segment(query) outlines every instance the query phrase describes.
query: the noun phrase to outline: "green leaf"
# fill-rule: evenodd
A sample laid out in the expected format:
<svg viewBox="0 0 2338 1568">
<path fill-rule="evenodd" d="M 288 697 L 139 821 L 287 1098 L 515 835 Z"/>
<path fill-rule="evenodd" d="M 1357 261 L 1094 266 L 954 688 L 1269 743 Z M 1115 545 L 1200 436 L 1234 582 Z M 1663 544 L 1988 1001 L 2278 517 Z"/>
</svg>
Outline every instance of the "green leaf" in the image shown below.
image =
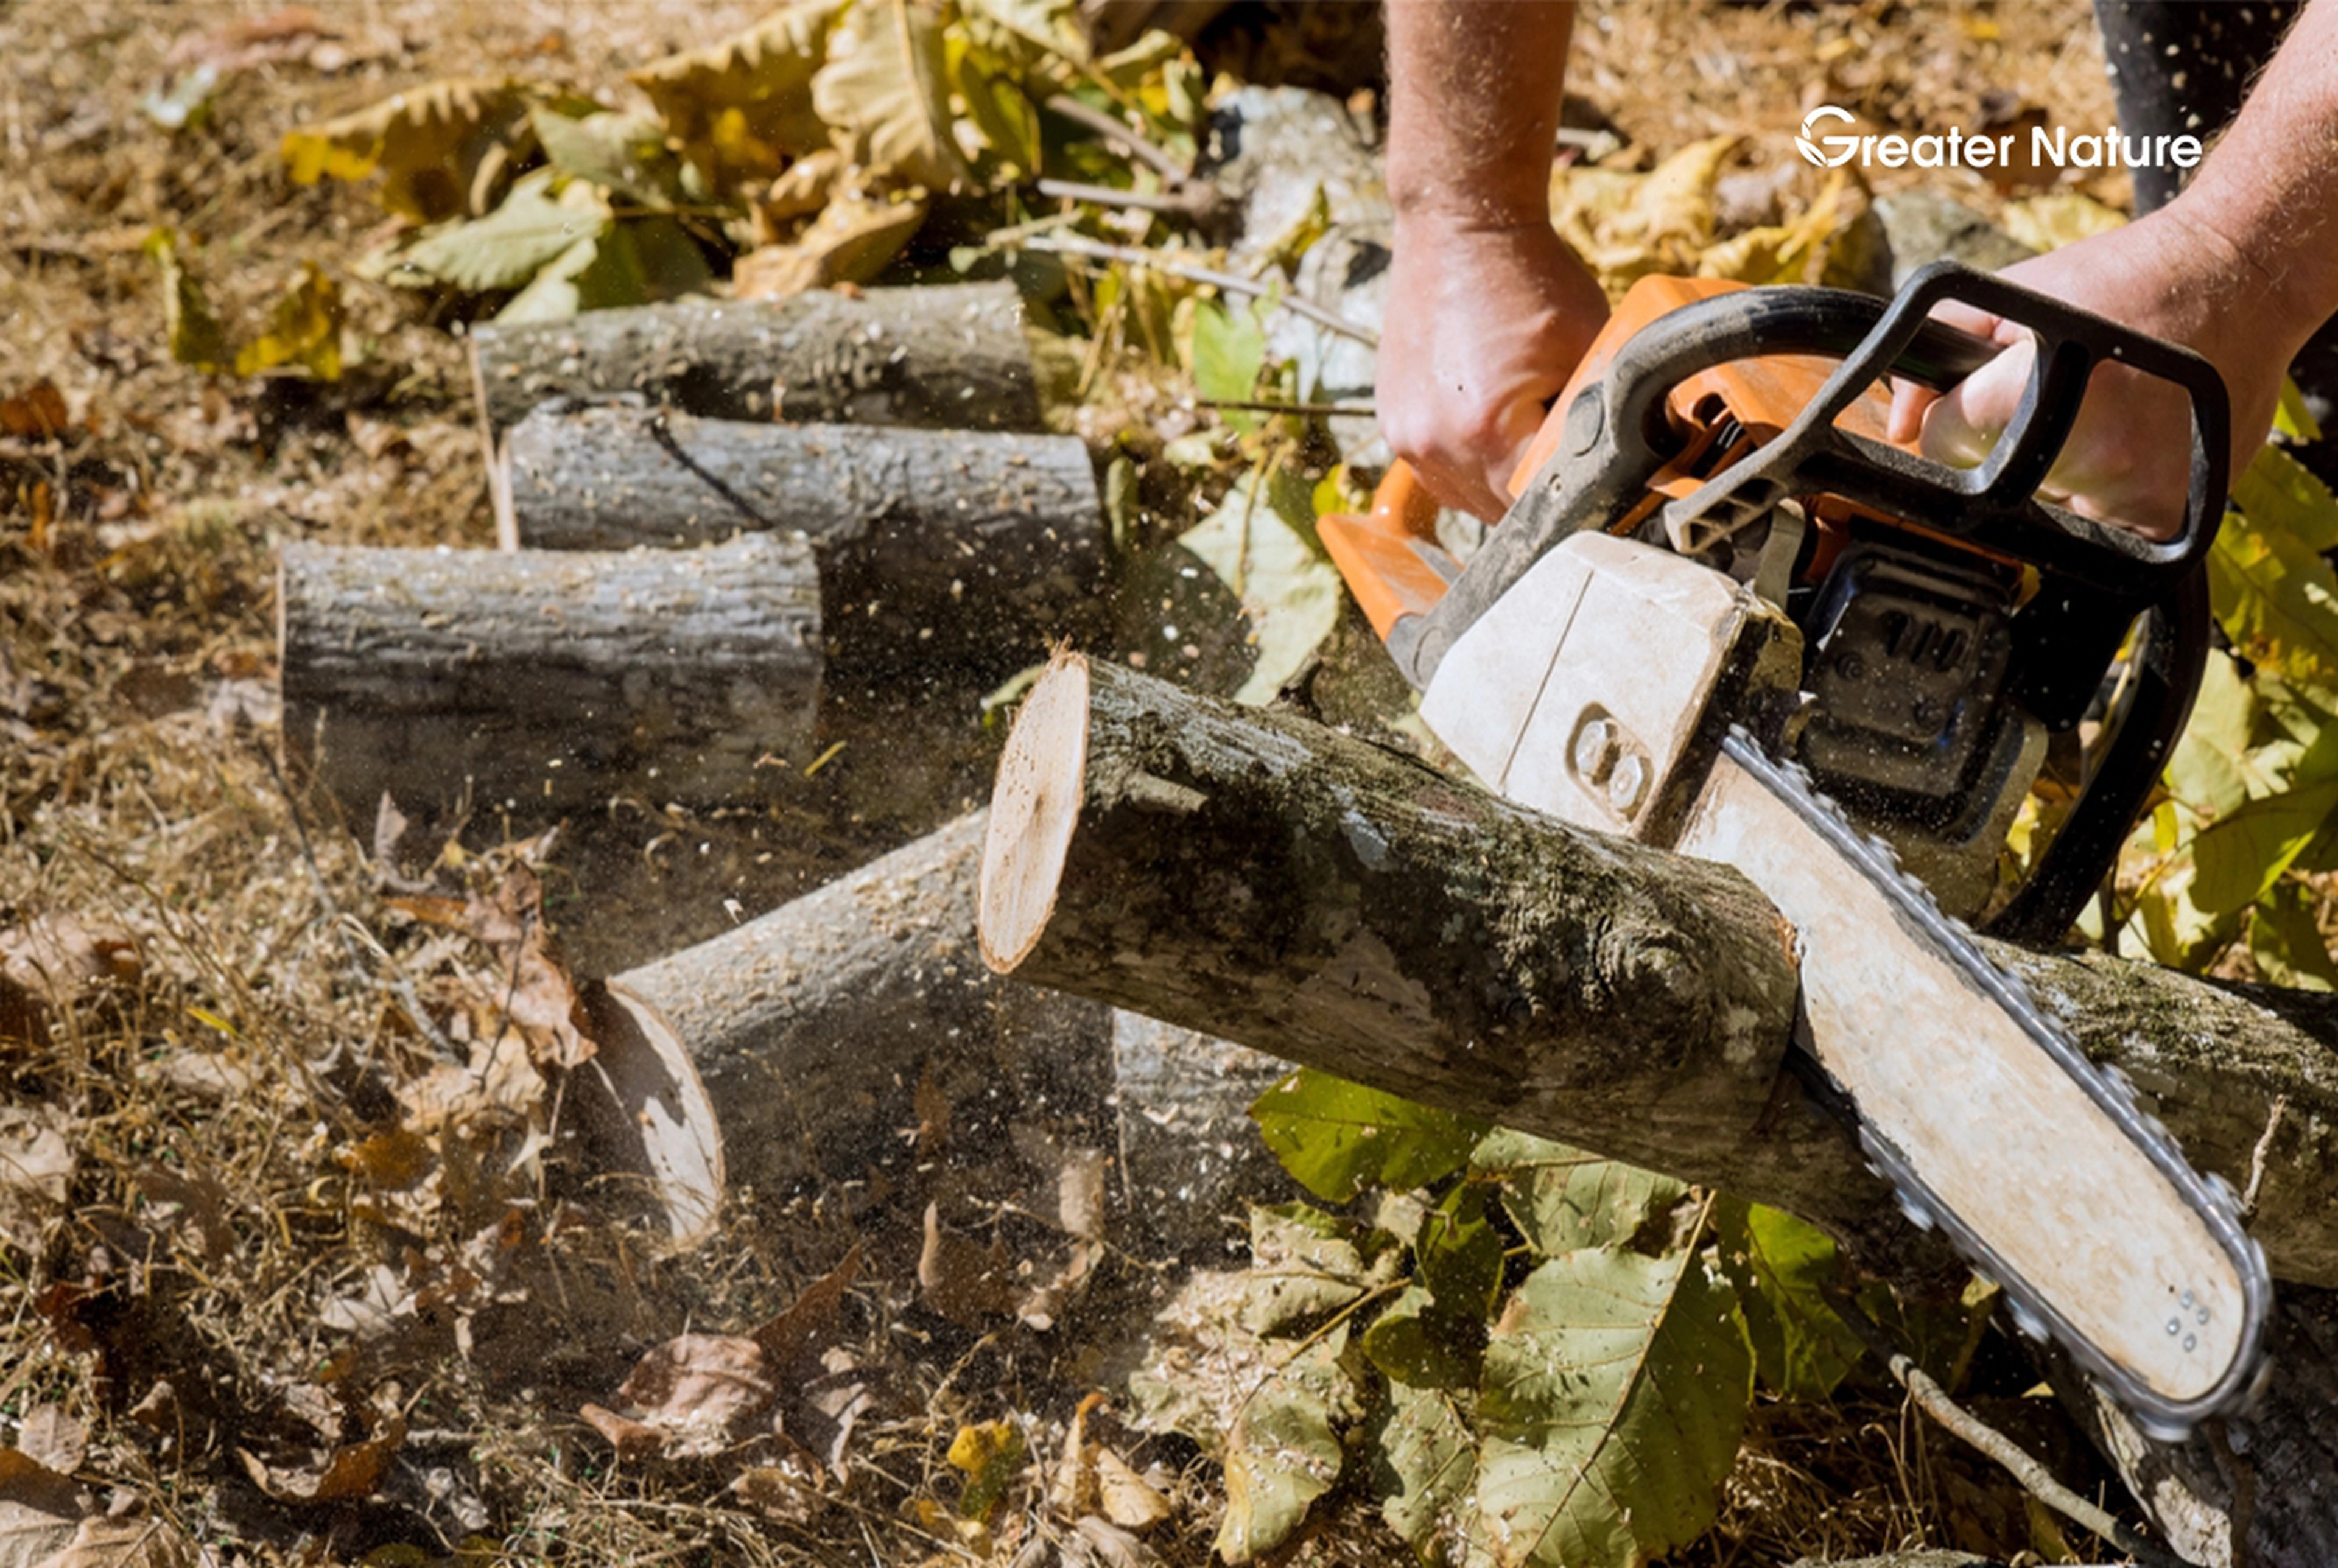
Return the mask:
<svg viewBox="0 0 2338 1568">
<path fill-rule="evenodd" d="M 1362 1086 L 1314 1069 L 1302 1068 L 1270 1088 L 1250 1108 L 1269 1146 L 1295 1180 L 1325 1201 L 1344 1202 L 1370 1185 L 1406 1191 L 1440 1180 L 1464 1168 L 1485 1123 Z"/>
<path fill-rule="evenodd" d="M 1302 1203 L 1252 1206 L 1251 1211 L 1252 1268 L 1243 1274 L 1239 1319 L 1244 1328 L 1262 1337 L 1302 1333 L 1361 1298 L 1375 1280 L 1353 1225 Z"/>
<path fill-rule="evenodd" d="M 1789 1398 L 1826 1398 L 1863 1353 L 1863 1347 L 1825 1301 L 1822 1288 L 1837 1271 L 1837 1246 L 1822 1230 L 1779 1210 L 1724 1197 L 1715 1204 L 1714 1221 L 1724 1271 L 1737 1290 L 1762 1385 Z"/>
<path fill-rule="evenodd" d="M 1266 1378 L 1247 1398 L 1227 1434 L 1224 1446 L 1225 1510 L 1215 1549 L 1228 1564 L 1246 1563 L 1282 1546 L 1296 1532 L 1313 1500 L 1330 1491 L 1339 1478 L 1345 1455 L 1333 1423 L 1354 1418 L 1356 1390 L 1342 1361 L 1349 1338 L 1345 1324 L 1311 1343 Z"/>
<path fill-rule="evenodd" d="M 1484 1188 L 1465 1181 L 1453 1187 L 1422 1220 L 1414 1245 L 1419 1276 L 1443 1312 L 1481 1320 L 1491 1314 L 1500 1285 L 1504 1260 L 1503 1239 L 1486 1216 Z"/>
<path fill-rule="evenodd" d="M 1302 670 L 1339 620 L 1344 589 L 1337 570 L 1326 560 L 1315 537 L 1309 486 L 1295 475 L 1278 471 L 1262 484 L 1255 474 L 1243 476 L 1208 519 L 1181 536 L 1180 543 L 1205 564 L 1241 597 L 1256 649 L 1256 662 L 1234 701 L 1254 706 L 1271 701 L 1291 678 Z"/>
<path fill-rule="evenodd" d="M 2338 575 L 2305 541 L 2281 525 L 2235 512 L 2227 514 L 2208 561 L 2212 605 L 2236 653 L 2280 677 L 2329 690 L 2338 690 Z"/>
<path fill-rule="evenodd" d="M 1196 389 L 1206 399 L 1241 402 L 1255 397 L 1266 358 L 1267 333 L 1254 314 L 1246 308 L 1236 313 L 1219 301 L 1197 300 L 1192 321 L 1190 364 Z M 1220 417 L 1229 427 L 1247 433 L 1257 428 L 1262 421 L 1257 412 L 1223 409 Z"/>
<path fill-rule="evenodd" d="M 2338 991 L 2338 965 L 2315 916 L 2315 899 L 2307 889 L 2292 884 L 2277 887 L 2251 914 L 2250 949 L 2258 969 L 2272 984 L 2313 991 Z"/>
<path fill-rule="evenodd" d="M 2338 499 L 2323 481 L 2281 447 L 2269 444 L 2260 448 L 2255 457 L 2232 485 L 2231 503 L 2261 527 L 2282 531 L 2318 554 L 2338 547 Z"/>
<path fill-rule="evenodd" d="M 649 293 L 635 253 L 623 226 L 604 234 L 585 237 L 557 256 L 496 314 L 499 324 L 566 319 L 586 309 L 616 308 L 645 302 Z"/>
<path fill-rule="evenodd" d="M 2322 430 L 2304 402 L 2302 393 L 2294 381 L 2284 376 L 2274 417 L 2274 428 L 2292 441 L 2310 443 L 2322 440 Z"/>
<path fill-rule="evenodd" d="M 953 140 L 943 32 L 927 13 L 903 0 L 857 0 L 829 41 L 829 59 L 810 81 L 813 104 L 846 160 L 875 175 L 887 175 L 940 192 L 964 182 L 968 172 Z"/>
<path fill-rule="evenodd" d="M 530 120 L 548 162 L 561 173 L 596 184 L 632 202 L 663 211 L 682 199 L 681 163 L 668 148 L 665 127 L 648 115 L 604 112 L 572 117 L 542 104 L 530 110 Z"/>
<path fill-rule="evenodd" d="M 1505 1157 L 1500 1166 L 1488 1163 L 1484 1149 L 1473 1162 L 1480 1170 L 1498 1169 L 1507 1176 L 1500 1193 L 1503 1206 L 1530 1247 L 1545 1258 L 1586 1247 L 1628 1245 L 1686 1196 L 1688 1187 L 1674 1179 L 1527 1135 L 1505 1132 L 1492 1152 Z M 1655 1239 L 1659 1248 L 1669 1243 L 1669 1234 Z"/>
<path fill-rule="evenodd" d="M 1477 1476 L 1477 1438 L 1469 1426 L 1467 1398 L 1443 1389 L 1395 1383 L 1390 1387 L 1388 1402 L 1370 1435 L 1374 1493 L 1380 1497 L 1383 1518 L 1425 1563 L 1460 1562 L 1469 1515 L 1466 1502 Z"/>
<path fill-rule="evenodd" d="M 164 227 L 151 232 L 142 248 L 155 261 L 161 275 L 166 338 L 173 359 L 208 373 L 223 373 L 230 368 L 233 358 L 222 330 L 198 280 L 183 267 L 176 230 Z"/>
<path fill-rule="evenodd" d="M 966 102 L 968 116 L 999 165 L 993 172 L 1000 179 L 1012 181 L 1038 176 L 1044 164 L 1042 129 L 1037 108 L 1015 80 L 1011 67 L 996 54 L 953 31 L 945 38 L 948 77 L 958 95 Z"/>
<path fill-rule="evenodd" d="M 2209 824 L 2192 840 L 2191 852 L 2196 871 L 2188 887 L 2189 898 L 2204 912 L 2214 916 L 2238 911 L 2264 897 L 2338 808 L 2338 779 L 2292 789 L 2285 793 L 2250 802 Z"/>
<path fill-rule="evenodd" d="M 2252 789 L 2251 750 L 2257 708 L 2256 696 L 2228 654 L 2211 649 L 2204 665 L 2200 689 L 2189 720 L 2169 760 L 2166 772 L 2168 788 L 2184 805 L 2211 816 L 2225 816 L 2266 789 Z"/>
<path fill-rule="evenodd" d="M 1362 1352 L 1382 1374 L 1399 1385 L 1454 1390 L 1475 1388 L 1479 1378 L 1488 1327 L 1483 1314 L 1464 1315 L 1442 1308 L 1425 1289 L 1410 1285 L 1375 1318 L 1361 1338 Z"/>
<path fill-rule="evenodd" d="M 496 211 L 482 219 L 457 223 L 424 236 L 404 252 L 404 263 L 465 290 L 477 292 L 518 288 L 582 241 L 599 237 L 611 222 L 608 208 L 583 186 L 573 186 L 557 201 L 550 194 L 551 171 L 540 171 L 520 180 Z"/>
<path fill-rule="evenodd" d="M 1477 1415 L 1481 1433 L 1474 1535 L 1478 1554 L 1498 1568 L 1632 1568 L 1703 1534 L 1716 1515 L 1719 1486 L 1735 1459 L 1750 1400 L 1752 1365 L 1734 1292 L 1685 1250 L 1661 1258 L 1596 1248 L 1555 1257 L 1528 1275 L 1491 1331 Z"/>
</svg>

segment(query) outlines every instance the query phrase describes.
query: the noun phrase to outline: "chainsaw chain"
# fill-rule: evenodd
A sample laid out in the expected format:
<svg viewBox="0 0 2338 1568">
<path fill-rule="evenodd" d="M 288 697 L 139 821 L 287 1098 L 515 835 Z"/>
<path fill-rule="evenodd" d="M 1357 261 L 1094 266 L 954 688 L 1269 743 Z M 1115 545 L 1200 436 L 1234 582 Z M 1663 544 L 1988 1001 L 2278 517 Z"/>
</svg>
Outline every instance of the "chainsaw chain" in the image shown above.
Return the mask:
<svg viewBox="0 0 2338 1568">
<path fill-rule="evenodd" d="M 2046 1017 L 2025 981 L 1991 962 L 1962 923 L 1942 913 L 1927 887 L 1902 867 L 1888 842 L 1858 829 L 1796 761 L 1772 760 L 1743 727 L 1732 726 L 1722 751 L 1793 810 L 1911 921 L 1937 952 L 1979 987 L 2070 1078 L 2175 1185 L 2233 1261 L 2244 1287 L 2245 1337 L 2228 1380 L 2205 1400 L 2173 1406 L 2077 1330 L 1925 1185 L 1901 1152 L 1862 1122 L 1856 1129 L 1873 1171 L 1890 1182 L 1907 1218 L 1922 1229 L 1940 1228 L 1974 1269 L 2003 1288 L 2016 1327 L 2035 1341 L 2052 1339 L 2112 1395 L 2148 1436 L 2180 1442 L 2203 1416 L 2227 1413 L 2253 1399 L 2270 1367 L 2260 1364 L 2264 1322 L 2270 1308 L 2271 1282 L 2262 1246 L 2244 1230 L 2238 1196 L 2221 1174 L 2196 1172 L 2163 1123 L 2140 1107 L 2132 1082 L 2122 1070 L 2093 1065 L 2067 1034 Z"/>
</svg>

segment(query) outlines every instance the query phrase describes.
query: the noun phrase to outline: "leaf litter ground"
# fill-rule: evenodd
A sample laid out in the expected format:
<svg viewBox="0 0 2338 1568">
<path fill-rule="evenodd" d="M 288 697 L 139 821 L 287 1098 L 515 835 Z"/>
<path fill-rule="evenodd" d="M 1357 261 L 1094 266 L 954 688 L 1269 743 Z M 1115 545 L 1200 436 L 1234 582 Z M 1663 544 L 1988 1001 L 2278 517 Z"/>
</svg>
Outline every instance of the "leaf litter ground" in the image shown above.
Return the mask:
<svg viewBox="0 0 2338 1568">
<path fill-rule="evenodd" d="M 8 212 L 0 259 L 0 1067 L 6 1071 L 0 1201 L 0 1549 L 25 1562 L 178 1563 L 199 1540 L 228 1560 L 1019 1560 L 1030 1543 L 1079 1562 L 1203 1562 L 1221 1535 L 1223 1475 L 1196 1443 L 1142 1431 L 1121 1386 L 1150 1315 L 1154 1367 L 1188 1367 L 1190 1397 L 1256 1386 L 1238 1275 L 1173 1278 L 1074 1213 L 1095 1125 L 1040 1145 L 903 1084 L 897 1149 L 866 1179 L 791 1194 L 733 1193 L 720 1238 L 684 1259 L 615 1221 L 549 1089 L 587 1057 L 566 975 L 613 971 L 817 885 L 984 793 L 987 733 L 969 724 L 886 751 L 890 693 L 843 692 L 849 746 L 818 793 L 756 813 L 693 813 L 650 802 L 533 842 L 475 821 L 457 851 L 339 821 L 272 770 L 272 551 L 286 539 L 484 547 L 491 537 L 461 349 L 443 305 L 349 274 L 384 230 L 365 191 L 282 179 L 280 135 L 440 77 L 522 75 L 587 90 L 755 21 L 761 7 L 464 6 L 409 0 L 310 26 L 231 5 L 20 7 L 0 19 Z M 2107 112 L 2080 5 L 1911 18 L 1891 8 L 1616 7 L 1595 14 L 1576 90 L 1630 142 L 1666 152 L 1729 129 L 1781 150 L 1808 92 L 1864 96 L 1928 124 L 1971 119 L 1979 44 L 2003 89 L 2088 126 Z M 1878 1392 L 1854 1389 L 1833 1406 L 1756 1402 L 1714 1534 L 1671 1562 L 1760 1562 L 1941 1542 L 2009 1553 L 2033 1541 L 2019 1494 Z M 314 363 L 318 266 L 365 352 L 339 378 L 212 377 L 173 360 L 148 237 L 161 228 L 193 238 L 206 309 L 261 350 L 243 369 Z M 1148 459 L 1203 423 L 1141 368 L 1148 280 L 1125 276 L 1113 355 L 1090 356 L 1076 428 Z M 1278 468 L 1170 480 L 1145 464 L 1144 495 L 1171 534 L 1289 477 Z M 1299 1562 L 1404 1562 L 1401 1543 L 1355 1504 L 1311 1514 Z M 1127 645 L 1210 680 L 1222 593 L 1168 636 L 1151 600 L 1135 603 Z M 1035 1313 L 1030 1264 L 1065 1288 Z M 221 328 L 182 313 L 190 343 Z"/>
</svg>

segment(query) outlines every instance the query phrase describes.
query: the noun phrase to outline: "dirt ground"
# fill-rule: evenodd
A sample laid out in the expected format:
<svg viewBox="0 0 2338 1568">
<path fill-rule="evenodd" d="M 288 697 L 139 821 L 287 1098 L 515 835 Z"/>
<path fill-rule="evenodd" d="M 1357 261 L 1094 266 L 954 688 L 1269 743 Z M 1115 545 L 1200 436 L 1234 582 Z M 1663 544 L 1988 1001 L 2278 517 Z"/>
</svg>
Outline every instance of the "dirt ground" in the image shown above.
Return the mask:
<svg viewBox="0 0 2338 1568">
<path fill-rule="evenodd" d="M 0 2 L 0 399 L 47 381 L 64 395 L 66 431 L 0 436 L 0 946 L 42 929 L 94 978 L 39 1036 L 0 1021 L 2 1130 L 49 1126 L 72 1150 L 39 1198 L 0 1208 L 0 1438 L 24 1446 L 32 1417 L 84 1429 L 66 1465 L 93 1514 L 165 1521 L 217 1561 L 913 1562 L 980 1553 L 920 1502 L 954 1495 L 952 1434 L 1017 1411 L 1057 1435 L 1168 1278 L 1163 1261 L 1116 1250 L 1076 1311 L 1053 1328 L 968 1329 L 916 1301 L 921 1213 L 936 1193 L 984 1194 L 999 1238 L 1025 1246 L 1004 1119 L 965 1113 L 947 1160 L 923 1160 L 915 1085 L 900 1085 L 899 1136 L 860 1181 L 733 1195 L 721 1237 L 684 1257 L 590 1215 L 590 1180 L 552 1159 L 522 1200 L 484 1174 L 400 1183 L 384 1099 L 423 1050 L 382 995 L 379 953 L 449 997 L 496 973 L 492 941 L 430 929 L 393 907 L 369 860 L 374 824 L 346 825 L 276 769 L 274 552 L 293 540 L 486 548 L 494 542 L 458 317 L 435 297 L 362 280 L 350 268 L 388 231 L 363 186 L 290 184 L 277 150 L 285 130 L 440 76 L 522 74 L 619 95 L 624 69 L 752 22 L 763 6 L 363 0 L 325 8 L 330 45 L 236 59 L 201 118 L 172 131 L 144 104 L 262 5 Z M 1744 167 L 1791 165 L 1793 131 L 1811 103 L 1841 102 L 1885 124 L 1947 127 L 2026 104 L 2087 131 L 2110 119 L 2086 0 L 1934 6 L 1666 2 L 1592 7 L 1571 86 L 1583 113 L 1657 155 L 1723 130 L 1744 133 Z M 983 798 L 991 748 L 969 681 L 927 691 L 838 692 L 834 763 L 754 807 L 716 814 L 642 800 L 570 825 L 541 858 L 545 916 L 578 975 L 609 975 L 813 887 Z M 851 1255 L 860 1262 L 840 1320 L 870 1395 L 853 1447 L 861 1479 L 813 1510 L 770 1506 L 740 1463 L 718 1457 L 628 1465 L 578 1412 L 613 1396 L 643 1349 L 683 1330 L 746 1334 Z M 1826 1412 L 1782 1406 L 1760 1416 L 1717 1531 L 1680 1563 L 1757 1563 L 1940 1543 L 2009 1553 L 2051 1544 L 2003 1479 L 1874 1390 Z M 221 320 L 248 330 L 309 261 L 340 279 L 360 357 L 339 382 L 203 375 L 172 359 L 149 234 L 172 227 Z M 1169 1494 L 1175 1516 L 1149 1546 L 1168 1563 L 1206 1561 L 1220 1479 L 1187 1444 L 1125 1432 L 1127 1454 Z M 1297 1548 L 1302 1562 L 1403 1562 L 1402 1546 L 1359 1506 Z M 475 820 L 465 838 L 485 877 L 519 863 L 498 823 Z M 507 1126 L 482 1132 L 471 1156 L 522 1163 Z M 1999 193 L 1961 173 L 1944 187 L 1987 210 Z M 2041 1442 L 2070 1443 L 2038 1409 Z"/>
</svg>

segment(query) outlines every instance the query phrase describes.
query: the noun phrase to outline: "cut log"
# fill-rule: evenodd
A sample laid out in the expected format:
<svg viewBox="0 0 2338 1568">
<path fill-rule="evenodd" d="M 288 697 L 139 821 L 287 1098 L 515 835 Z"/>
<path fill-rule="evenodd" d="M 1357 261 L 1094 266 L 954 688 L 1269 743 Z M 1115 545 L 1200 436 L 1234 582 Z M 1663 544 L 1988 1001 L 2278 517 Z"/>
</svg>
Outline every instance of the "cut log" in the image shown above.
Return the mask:
<svg viewBox="0 0 2338 1568">
<path fill-rule="evenodd" d="M 281 555 L 278 607 L 287 758 L 320 780 L 357 822 L 370 822 L 384 790 L 408 810 L 440 810 L 463 802 L 549 815 L 632 791 L 655 803 L 752 799 L 759 759 L 798 755 L 812 736 L 822 673 L 817 569 L 801 539 L 754 535 L 703 551 L 527 554 L 291 545 Z"/>
<path fill-rule="evenodd" d="M 1111 1049 L 1111 1010 L 1097 1004 L 997 980 L 980 964 L 975 941 L 974 888 L 986 818 L 977 811 L 728 933 L 613 978 L 610 987 L 649 1006 L 665 1020 L 692 1059 L 721 1120 L 730 1176 L 777 1192 L 818 1175 L 860 1177 L 917 1122 L 913 1091 L 924 1076 L 947 1104 L 998 1108 L 1002 1084 L 1026 1102 L 1102 1102 Z"/>
<path fill-rule="evenodd" d="M 996 967 L 1440 1105 L 1561 1140 L 1800 1213 L 1882 1263 L 1912 1240 L 1847 1131 L 1820 1114 L 1778 1069 L 1793 1021 L 1793 968 L 1774 910 L 1736 873 L 1569 828 L 1400 758 L 1289 715 L 1238 709 L 1116 668 L 1066 656 L 1034 687 L 1003 755 L 984 865 L 983 955 Z M 2047 957 L 1999 947 L 2091 1055 L 2124 1067 L 2198 1166 L 2256 1194 L 2253 1228 L 2282 1279 L 2338 1285 L 2338 1216 L 2325 1199 L 2338 1174 L 2327 1129 L 2338 1124 L 2338 1002 L 2197 982 L 2146 965 Z"/>
<path fill-rule="evenodd" d="M 659 305 L 588 312 L 563 321 L 473 328 L 471 359 L 482 418 L 490 439 L 543 401 L 557 397 L 594 398 L 628 392 L 700 416 L 752 420 L 784 419 L 943 427 L 1037 429 L 1040 413 L 1020 296 L 1004 281 L 844 293 L 816 289 L 774 304 L 692 299 Z"/>
<path fill-rule="evenodd" d="M 883 655 L 980 648 L 993 660 L 1023 656 L 1048 637 L 1078 632 L 1095 612 L 1105 560 L 1105 521 L 1086 446 L 1073 436 L 762 424 L 667 414 L 643 407 L 551 405 L 535 409 L 506 436 L 498 491 L 510 498 L 506 548 L 597 549 L 702 544 L 746 531 L 801 532 L 820 552 L 832 657 L 852 657 L 862 644 Z"/>
<path fill-rule="evenodd" d="M 1299 1200 L 1307 1196 L 1266 1147 L 1247 1111 L 1259 1096 L 1290 1072 L 1289 1064 L 1258 1051 L 1125 1010 L 1113 1014 L 1115 1086 L 1123 1181 L 1132 1201 L 1136 1239 L 1171 1254 L 1223 1265 L 1228 1251 L 1247 1246 L 1246 1204 Z"/>
</svg>

